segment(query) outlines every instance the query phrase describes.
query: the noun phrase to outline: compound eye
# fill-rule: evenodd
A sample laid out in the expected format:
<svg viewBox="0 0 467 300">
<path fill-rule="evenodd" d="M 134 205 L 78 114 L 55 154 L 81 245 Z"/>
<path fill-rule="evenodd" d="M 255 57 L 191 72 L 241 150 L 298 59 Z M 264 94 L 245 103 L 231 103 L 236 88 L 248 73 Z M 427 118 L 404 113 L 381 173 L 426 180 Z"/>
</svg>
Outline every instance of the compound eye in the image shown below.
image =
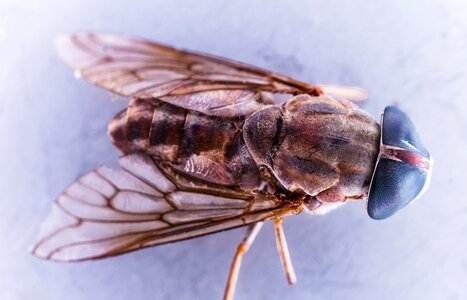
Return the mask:
<svg viewBox="0 0 467 300">
<path fill-rule="evenodd" d="M 402 208 L 416 199 L 423 193 L 427 186 L 430 178 L 432 162 L 428 152 L 420 140 L 413 124 L 406 114 L 394 107 L 387 107 L 383 113 L 381 125 L 381 139 L 380 150 L 370 187 L 367 210 L 370 217 L 379 220 L 390 217 Z"/>
<path fill-rule="evenodd" d="M 406 114 L 396 107 L 392 106 L 387 106 L 384 111 L 381 124 L 382 140 L 382 144 L 392 146 L 399 147 L 408 150 L 412 150 L 417 152 L 422 156 L 426 158 L 430 157 L 429 153 L 421 141 L 414 125 L 407 114 Z"/>
<path fill-rule="evenodd" d="M 374 174 L 370 191 L 367 210 L 370 217 L 379 220 L 387 218 L 391 216 L 399 210 L 414 200 L 422 191 L 426 183 L 428 174 L 424 171 L 417 167 L 409 164 L 389 159 L 380 159 L 375 174 Z"/>
</svg>

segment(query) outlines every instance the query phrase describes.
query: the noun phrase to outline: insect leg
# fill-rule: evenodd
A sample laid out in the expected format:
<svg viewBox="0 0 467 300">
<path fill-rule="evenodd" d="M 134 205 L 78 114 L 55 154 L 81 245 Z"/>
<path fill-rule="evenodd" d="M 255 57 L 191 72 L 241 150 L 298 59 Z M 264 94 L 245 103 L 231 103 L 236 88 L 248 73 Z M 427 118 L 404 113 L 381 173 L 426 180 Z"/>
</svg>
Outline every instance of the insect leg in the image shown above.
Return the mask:
<svg viewBox="0 0 467 300">
<path fill-rule="evenodd" d="M 229 300 L 233 299 L 236 284 L 243 256 L 248 250 L 254 241 L 254 240 L 261 228 L 264 222 L 259 222 L 248 226 L 245 236 L 238 246 L 237 251 L 232 262 L 226 287 L 223 300 Z"/>
<path fill-rule="evenodd" d="M 290 257 L 282 225 L 282 218 L 274 218 L 275 231 L 277 246 L 280 256 L 281 260 L 289 285 L 295 285 L 296 281 L 296 276 Z"/>
</svg>

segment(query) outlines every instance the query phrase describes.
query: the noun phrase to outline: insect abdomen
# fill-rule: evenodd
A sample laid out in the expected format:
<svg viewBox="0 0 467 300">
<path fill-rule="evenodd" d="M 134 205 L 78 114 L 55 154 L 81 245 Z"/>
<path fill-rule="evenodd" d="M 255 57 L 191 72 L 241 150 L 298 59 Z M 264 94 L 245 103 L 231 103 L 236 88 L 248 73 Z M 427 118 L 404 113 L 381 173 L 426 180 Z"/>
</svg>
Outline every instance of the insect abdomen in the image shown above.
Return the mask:
<svg viewBox="0 0 467 300">
<path fill-rule="evenodd" d="M 178 171 L 206 182 L 249 190 L 259 185 L 260 179 L 258 170 L 245 145 L 242 134 L 243 118 L 226 118 L 212 117 L 192 111 L 183 109 L 170 104 L 153 99 L 133 99 L 128 108 L 117 115 L 109 125 L 109 133 L 114 144 L 125 154 L 140 152 L 148 154 L 158 161 L 168 162 Z"/>
</svg>

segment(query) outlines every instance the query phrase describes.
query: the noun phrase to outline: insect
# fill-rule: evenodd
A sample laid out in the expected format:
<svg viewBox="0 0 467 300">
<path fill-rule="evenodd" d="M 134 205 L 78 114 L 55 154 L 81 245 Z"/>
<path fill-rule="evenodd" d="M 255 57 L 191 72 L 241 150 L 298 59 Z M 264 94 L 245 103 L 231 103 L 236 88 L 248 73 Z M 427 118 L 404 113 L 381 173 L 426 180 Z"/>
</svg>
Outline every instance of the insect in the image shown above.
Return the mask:
<svg viewBox="0 0 467 300">
<path fill-rule="evenodd" d="M 271 219 L 274 223 L 279 253 L 289 284 L 297 282 L 281 224 L 284 217 L 306 211 L 312 214 L 322 214 L 349 201 L 367 200 L 368 215 L 375 219 L 387 218 L 422 194 L 428 185 L 432 166 L 432 159 L 420 140 L 412 123 L 406 114 L 394 107 L 386 107 L 379 124 L 347 98 L 357 100 L 365 97 L 363 90 L 349 87 L 310 85 L 285 76 L 214 56 L 182 50 L 132 37 L 97 33 L 79 33 L 60 38 L 57 43 L 60 55 L 78 74 L 96 85 L 131 99 L 128 107 L 113 118 L 108 127 L 111 140 L 121 151 L 120 170 L 99 167 L 87 173 L 73 183 L 55 200 L 52 211 L 42 227 L 38 241 L 32 248 L 32 253 L 38 257 L 58 261 L 79 261 L 108 257 L 151 246 L 182 240 L 247 225 L 246 235 L 239 245 L 231 266 L 224 299 L 232 299 L 242 258 L 254 240 L 264 221 Z M 271 94 L 291 94 L 290 99 L 281 104 L 274 104 Z"/>
</svg>

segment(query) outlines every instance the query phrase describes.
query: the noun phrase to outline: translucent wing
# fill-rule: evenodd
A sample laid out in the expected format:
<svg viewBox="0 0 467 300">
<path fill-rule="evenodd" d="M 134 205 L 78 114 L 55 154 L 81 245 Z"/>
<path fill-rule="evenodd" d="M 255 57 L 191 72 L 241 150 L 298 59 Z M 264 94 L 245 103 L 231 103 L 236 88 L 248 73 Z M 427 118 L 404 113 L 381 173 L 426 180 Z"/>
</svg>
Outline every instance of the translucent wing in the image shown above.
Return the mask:
<svg viewBox="0 0 467 300">
<path fill-rule="evenodd" d="M 181 187 L 169 177 L 148 156 L 134 154 L 120 158 L 121 170 L 115 171 L 105 167 L 101 167 L 86 174 L 66 189 L 56 200 L 51 213 L 41 228 L 41 232 L 37 243 L 31 250 L 33 254 L 42 258 L 60 261 L 75 261 L 107 257 L 146 247 L 195 237 L 293 213 L 298 208 L 266 199 L 256 199 L 245 197 L 235 198 L 233 194 L 223 194 L 219 192 L 211 194 Z"/>
<path fill-rule="evenodd" d="M 294 94 L 301 93 L 321 94 L 321 90 L 317 87 L 285 76 L 222 58 L 204 54 L 178 49 L 138 38 L 120 35 L 95 33 L 79 33 L 58 38 L 57 45 L 62 58 L 82 76 L 92 82 L 121 95 L 136 97 L 157 97 L 181 95 L 204 91 L 240 89 Z"/>
</svg>

